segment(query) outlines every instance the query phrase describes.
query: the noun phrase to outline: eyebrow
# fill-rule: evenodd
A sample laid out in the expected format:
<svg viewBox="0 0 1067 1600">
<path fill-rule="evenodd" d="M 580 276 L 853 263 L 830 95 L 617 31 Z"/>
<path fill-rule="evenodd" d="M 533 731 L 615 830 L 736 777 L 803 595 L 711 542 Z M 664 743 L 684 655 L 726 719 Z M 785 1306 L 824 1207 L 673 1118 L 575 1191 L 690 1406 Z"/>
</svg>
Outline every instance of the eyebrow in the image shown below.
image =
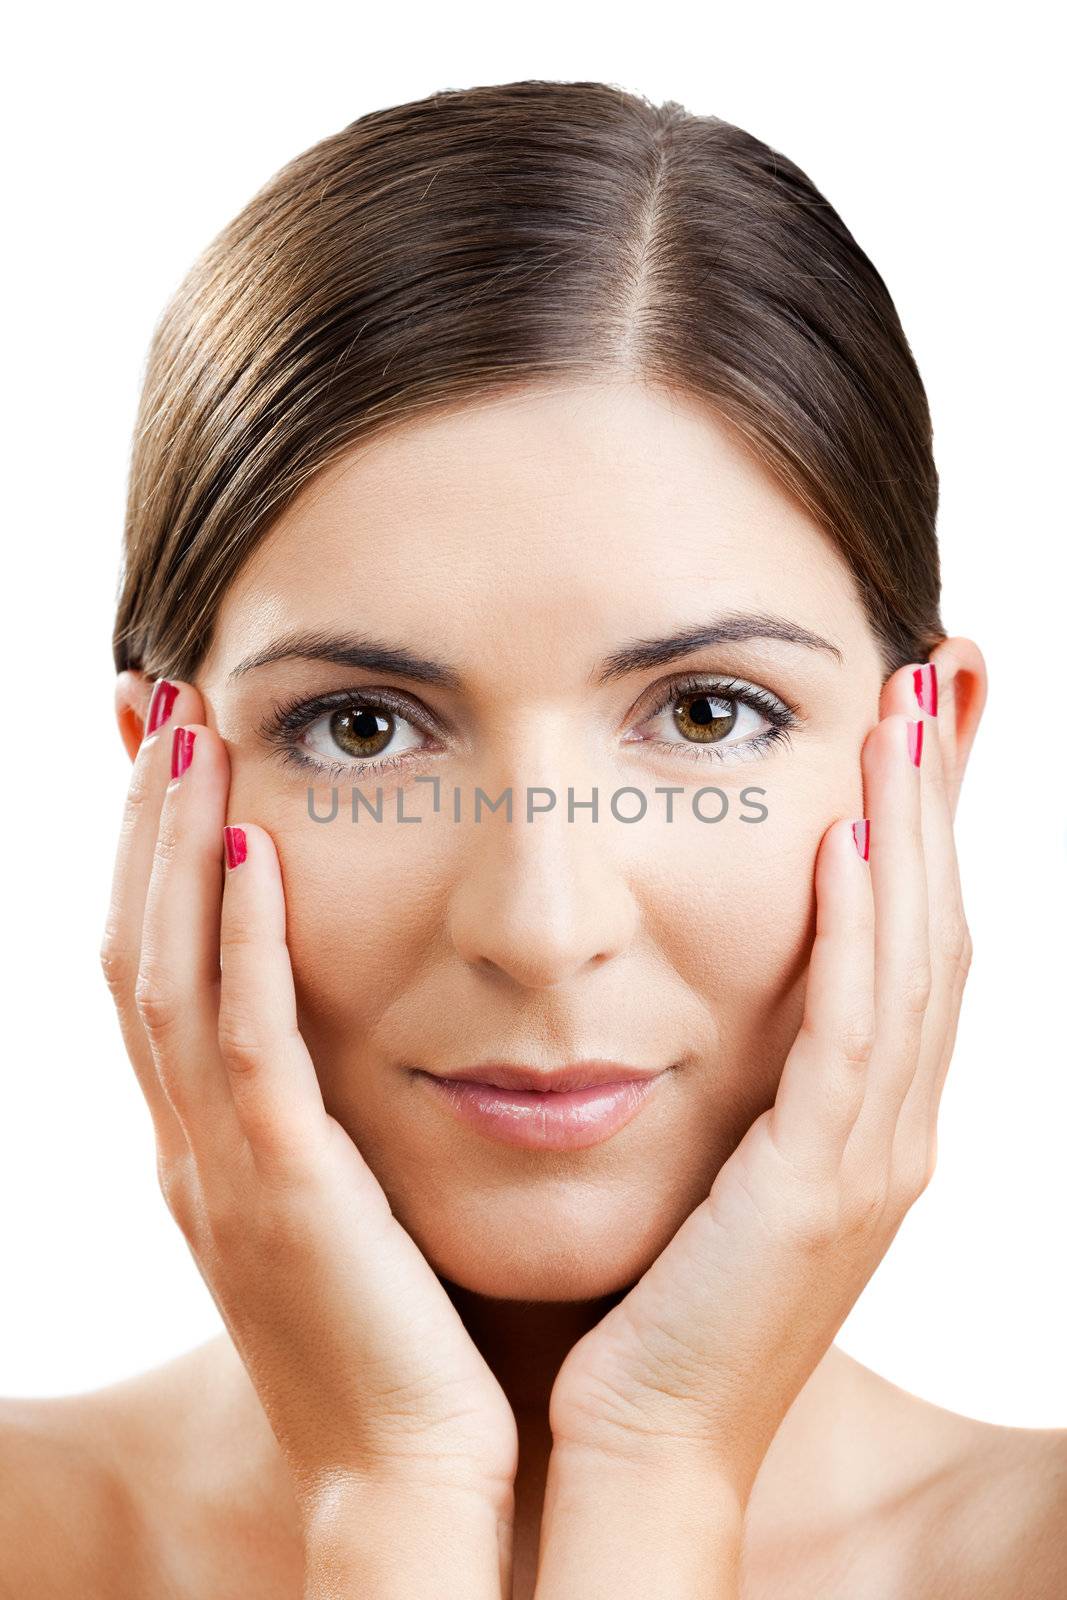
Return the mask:
<svg viewBox="0 0 1067 1600">
<path fill-rule="evenodd" d="M 386 672 L 434 685 L 457 690 L 462 689 L 462 677 L 446 664 L 413 652 L 400 645 L 390 645 L 365 638 L 312 631 L 286 634 L 261 651 L 242 660 L 228 675 L 231 682 L 256 668 L 287 659 L 314 660 L 333 664 Z"/>
<path fill-rule="evenodd" d="M 603 686 L 632 673 L 664 664 L 700 649 L 724 643 L 766 639 L 827 652 L 843 664 L 843 652 L 830 641 L 793 621 L 766 613 L 729 612 L 704 624 L 694 624 L 662 638 L 632 640 L 607 656 L 590 674 L 590 683 Z M 287 633 L 262 650 L 242 660 L 229 674 L 230 682 L 260 667 L 288 659 L 313 660 L 337 665 L 384 672 L 459 692 L 463 687 L 463 677 L 447 663 L 413 652 L 401 645 L 388 644 L 367 638 L 313 631 Z"/>
<path fill-rule="evenodd" d="M 765 639 L 827 652 L 843 665 L 844 655 L 840 648 L 825 638 L 788 619 L 761 612 L 731 612 L 712 619 L 707 624 L 695 624 L 662 638 L 633 641 L 608 656 L 594 672 L 593 683 L 604 685 L 632 672 L 664 664 L 700 649 L 720 644 Z"/>
</svg>

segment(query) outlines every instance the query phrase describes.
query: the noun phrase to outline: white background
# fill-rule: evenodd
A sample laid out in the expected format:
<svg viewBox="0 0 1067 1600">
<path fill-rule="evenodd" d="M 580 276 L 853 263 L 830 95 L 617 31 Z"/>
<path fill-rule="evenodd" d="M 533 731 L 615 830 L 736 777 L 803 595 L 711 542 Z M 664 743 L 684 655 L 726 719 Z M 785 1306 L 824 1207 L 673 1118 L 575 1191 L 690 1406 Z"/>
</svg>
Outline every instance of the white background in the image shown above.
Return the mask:
<svg viewBox="0 0 1067 1600">
<path fill-rule="evenodd" d="M 12 34 L 5 97 L 5 518 L 2 650 L 6 711 L 3 784 L 4 1068 L 0 1092 L 0 1194 L 4 1303 L 0 1311 L 0 1394 L 56 1394 L 93 1388 L 161 1362 L 219 1331 L 218 1313 L 157 1190 L 151 1127 L 97 962 L 129 765 L 113 720 L 110 643 L 129 443 L 151 325 L 196 254 L 285 160 L 367 111 L 446 88 L 527 78 L 596 78 L 736 122 L 796 160 L 835 206 L 888 282 L 929 392 L 941 480 L 945 627 L 977 639 L 990 669 L 990 696 L 958 812 L 958 847 L 975 957 L 939 1124 L 940 1166 L 838 1338 L 846 1351 L 912 1392 L 980 1419 L 1018 1425 L 1067 1427 L 1064 1247 L 1067 1054 L 1064 1049 L 1065 735 L 1063 716 L 1062 258 L 1052 238 L 1062 207 L 1061 64 L 1036 4 L 991 10 L 815 4 L 617 8 L 448 6 L 379 8 L 179 4 L 152 8 L 25 9 Z"/>
</svg>

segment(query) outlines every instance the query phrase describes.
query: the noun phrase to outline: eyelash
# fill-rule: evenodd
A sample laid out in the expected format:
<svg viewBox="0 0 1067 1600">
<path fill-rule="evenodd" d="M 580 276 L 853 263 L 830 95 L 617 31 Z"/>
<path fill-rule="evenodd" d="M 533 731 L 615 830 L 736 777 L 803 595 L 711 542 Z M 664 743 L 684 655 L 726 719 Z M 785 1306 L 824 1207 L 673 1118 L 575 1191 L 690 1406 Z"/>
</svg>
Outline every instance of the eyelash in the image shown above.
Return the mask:
<svg viewBox="0 0 1067 1600">
<path fill-rule="evenodd" d="M 762 714 L 772 725 L 760 734 L 718 745 L 650 739 L 641 741 L 678 754 L 683 760 L 728 761 L 739 751 L 745 751 L 744 759 L 754 759 L 779 743 L 789 744 L 793 732 L 805 721 L 798 709 L 757 686 L 735 678 L 710 678 L 697 675 L 669 682 L 651 711 L 644 716 L 642 725 L 658 716 L 675 702 L 698 697 L 739 702 Z"/>
<path fill-rule="evenodd" d="M 300 753 L 295 739 L 324 715 L 339 710 L 387 712 L 433 736 L 435 732 L 407 700 L 388 691 L 343 690 L 276 704 L 258 729 L 264 740 L 280 750 L 282 762 L 305 770 L 312 769 L 326 781 L 354 772 L 378 774 L 407 765 L 412 753 L 331 764 Z M 734 678 L 722 679 L 692 676 L 669 683 L 653 708 L 642 718 L 642 727 L 677 701 L 704 696 L 742 703 L 764 715 L 772 725 L 760 734 L 720 745 L 650 739 L 636 741 L 672 751 L 685 759 L 727 761 L 726 751 L 744 750 L 749 760 L 780 743 L 789 744 L 792 732 L 804 722 L 799 710 L 756 686 Z"/>
</svg>

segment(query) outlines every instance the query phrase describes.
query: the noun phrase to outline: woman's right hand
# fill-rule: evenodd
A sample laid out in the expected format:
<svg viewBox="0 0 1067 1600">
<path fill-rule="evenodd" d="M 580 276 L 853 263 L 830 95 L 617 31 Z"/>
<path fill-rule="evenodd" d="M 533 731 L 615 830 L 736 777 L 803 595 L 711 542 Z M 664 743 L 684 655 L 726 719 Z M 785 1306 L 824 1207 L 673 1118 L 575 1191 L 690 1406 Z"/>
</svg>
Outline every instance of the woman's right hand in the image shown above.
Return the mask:
<svg viewBox="0 0 1067 1600">
<path fill-rule="evenodd" d="M 517 1429 L 508 1401 L 427 1260 L 391 1212 L 386 1196 L 345 1129 L 325 1109 L 315 1069 L 300 1033 L 285 928 L 285 903 L 277 854 L 270 835 L 256 824 L 241 824 L 247 859 L 230 869 L 223 864 L 230 768 L 226 746 L 204 722 L 204 704 L 194 686 L 181 683 L 168 720 L 140 743 L 117 852 L 111 907 L 100 954 L 126 1044 L 153 1118 L 160 1186 L 251 1377 L 290 1468 L 300 1507 L 307 1512 L 349 1483 L 473 1495 L 500 1509 L 510 1501 L 518 1456 Z M 172 733 L 179 728 L 192 758 L 183 774 L 172 782 Z"/>
</svg>

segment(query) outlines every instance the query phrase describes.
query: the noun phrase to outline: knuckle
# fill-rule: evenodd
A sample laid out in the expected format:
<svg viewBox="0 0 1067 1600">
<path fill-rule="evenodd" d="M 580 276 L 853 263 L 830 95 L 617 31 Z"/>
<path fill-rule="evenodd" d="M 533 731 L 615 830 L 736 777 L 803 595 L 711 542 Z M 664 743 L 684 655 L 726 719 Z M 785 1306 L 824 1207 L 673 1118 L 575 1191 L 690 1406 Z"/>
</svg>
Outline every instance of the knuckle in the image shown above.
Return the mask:
<svg viewBox="0 0 1067 1600">
<path fill-rule="evenodd" d="M 167 982 L 157 970 L 142 967 L 137 974 L 134 987 L 134 997 L 137 1010 L 149 1038 L 153 1040 L 166 1038 L 173 1032 L 180 1014 L 180 1009 L 177 992 L 173 984 Z"/>
<path fill-rule="evenodd" d="M 923 1138 L 915 1144 L 909 1143 L 903 1154 L 894 1153 L 888 1199 L 888 1203 L 896 1216 L 902 1219 L 927 1187 L 933 1174 L 935 1157 L 932 1146 Z"/>
<path fill-rule="evenodd" d="M 864 1066 L 870 1059 L 875 1045 L 875 1027 L 873 1018 L 868 1013 L 849 1018 L 839 1035 L 839 1051 L 845 1062 Z"/>
<path fill-rule="evenodd" d="M 807 1190 L 795 1203 L 792 1213 L 792 1225 L 801 1247 L 810 1252 L 818 1252 L 830 1246 L 840 1233 L 840 1221 L 839 1208 L 836 1196 L 824 1188 Z"/>
<path fill-rule="evenodd" d="M 877 1231 L 884 1217 L 889 1199 L 887 1186 L 868 1177 L 854 1185 L 845 1205 L 843 1223 L 848 1232 L 866 1234 Z"/>
<path fill-rule="evenodd" d="M 953 914 L 943 924 L 939 933 L 940 944 L 947 958 L 954 964 L 961 964 L 969 941 L 969 933 L 964 919 L 961 914 Z"/>
<path fill-rule="evenodd" d="M 895 1210 L 901 1217 L 905 1214 L 925 1190 L 926 1184 L 925 1163 L 916 1161 L 907 1165 L 894 1175 L 892 1190 L 892 1202 Z"/>
<path fill-rule="evenodd" d="M 240 1236 L 247 1237 L 249 1230 L 249 1218 L 235 1206 L 229 1203 L 214 1203 L 207 1218 L 207 1227 L 213 1247 L 220 1255 L 231 1254 Z"/>
<path fill-rule="evenodd" d="M 230 1070 L 239 1075 L 254 1072 L 261 1069 L 267 1060 L 270 1044 L 257 1024 L 246 1015 L 231 1008 L 220 1008 L 218 1028 L 218 1043 L 220 1052 Z"/>
<path fill-rule="evenodd" d="M 958 964 L 961 970 L 965 974 L 969 972 L 973 956 L 973 945 L 970 931 L 968 925 L 964 921 L 961 947 L 958 958 Z"/>
<path fill-rule="evenodd" d="M 157 1161 L 157 1178 L 160 1191 L 169 1212 L 187 1239 L 191 1238 L 195 1231 L 197 1208 L 193 1186 L 190 1181 L 189 1163 L 186 1159 L 158 1156 Z"/>
<path fill-rule="evenodd" d="M 931 1182 L 935 1172 L 937 1158 L 936 1137 L 919 1145 L 910 1160 L 905 1163 L 900 1175 L 898 1190 L 899 1200 L 906 1209 L 925 1192 Z"/>
<path fill-rule="evenodd" d="M 118 937 L 109 930 L 104 936 L 99 949 L 99 959 L 104 978 L 113 997 L 117 998 L 126 996 L 135 977 L 133 965 L 129 952 L 119 941 Z"/>
<path fill-rule="evenodd" d="M 181 806 L 166 804 L 166 797 L 174 794 L 173 790 L 168 789 L 157 823 L 154 857 L 166 867 L 174 860 L 181 848 L 184 826 Z"/>
<path fill-rule="evenodd" d="M 931 1183 L 936 1173 L 938 1153 L 936 1131 L 927 1143 L 926 1154 L 921 1176 L 921 1189 L 925 1190 Z"/>
<path fill-rule="evenodd" d="M 243 950 L 255 947 L 263 942 L 262 935 L 254 922 L 241 915 L 231 915 L 222 917 L 220 927 L 220 948 L 224 953 L 226 949 Z"/>
<path fill-rule="evenodd" d="M 278 1195 L 260 1183 L 256 1174 L 255 1187 L 238 1189 L 228 1183 L 223 1191 L 213 1193 L 204 1213 L 204 1226 L 212 1250 L 218 1259 L 236 1257 L 239 1252 L 252 1253 L 260 1260 L 280 1264 L 285 1258 L 298 1232 L 286 1195 Z"/>
<path fill-rule="evenodd" d="M 932 978 L 930 964 L 924 961 L 913 965 L 908 970 L 903 987 L 903 1000 L 906 1010 L 912 1013 L 922 1013 L 927 1009 L 931 994 Z"/>
</svg>

